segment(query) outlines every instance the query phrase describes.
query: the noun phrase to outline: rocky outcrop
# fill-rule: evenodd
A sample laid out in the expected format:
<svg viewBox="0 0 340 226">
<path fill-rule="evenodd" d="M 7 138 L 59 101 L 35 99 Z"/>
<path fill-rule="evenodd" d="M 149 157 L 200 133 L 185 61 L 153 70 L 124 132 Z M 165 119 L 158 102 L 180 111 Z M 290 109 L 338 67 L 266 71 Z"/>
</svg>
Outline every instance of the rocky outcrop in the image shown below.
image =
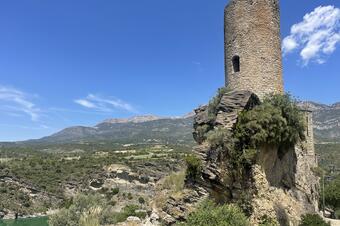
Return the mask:
<svg viewBox="0 0 340 226">
<path fill-rule="evenodd" d="M 236 169 L 230 158 L 223 148 L 211 145 L 203 135 L 208 131 L 212 131 L 222 127 L 232 134 L 239 115 L 242 111 L 250 110 L 260 103 L 259 98 L 254 94 L 248 91 L 235 91 L 223 94 L 218 103 L 212 111 L 211 106 L 203 106 L 197 109 L 194 124 L 194 137 L 198 145 L 194 150 L 202 161 L 201 177 L 194 181 L 187 181 L 187 187 L 191 192 L 201 190 L 207 193 L 203 198 L 208 197 L 220 203 L 236 203 L 241 205 L 250 217 L 252 225 L 257 225 L 265 218 L 270 218 L 285 226 L 290 225 L 297 225 L 302 214 L 309 212 L 316 213 L 318 206 L 318 178 L 312 173 L 312 169 L 317 166 L 314 150 L 307 142 L 301 142 L 294 147 L 286 147 L 284 151 L 274 145 L 264 145 L 258 148 L 254 164 L 248 169 Z M 173 222 L 185 220 L 189 201 L 182 199 L 178 200 L 169 198 L 163 210 L 169 215 L 164 219 L 170 219 L 166 223 L 170 226 Z M 191 207 L 203 200 L 192 198 Z M 233 143 L 233 136 L 225 137 Z"/>
<path fill-rule="evenodd" d="M 240 197 L 245 187 L 249 187 L 252 185 L 247 181 L 237 181 L 231 173 L 232 164 L 231 166 L 228 161 L 224 161 L 225 156 L 221 156 L 220 150 L 217 148 L 212 148 L 208 142 L 202 142 L 205 138 L 199 136 L 200 132 L 199 133 L 200 128 L 209 128 L 211 131 L 218 127 L 222 127 L 231 131 L 232 131 L 235 124 L 240 113 L 245 110 L 249 110 L 260 103 L 259 98 L 251 92 L 247 91 L 233 91 L 235 92 L 228 93 L 222 96 L 219 103 L 215 108 L 216 115 L 211 115 L 211 113 L 208 106 L 203 106 L 197 109 L 194 125 L 194 137 L 199 145 L 194 148 L 194 150 L 200 157 L 203 163 L 202 178 L 203 180 L 198 181 L 202 187 L 208 190 L 213 198 L 219 202 L 229 202 L 235 197 Z"/>
<path fill-rule="evenodd" d="M 159 213 L 162 219 L 162 223 L 166 225 L 172 225 L 177 222 L 181 222 L 186 220 L 189 214 L 195 210 L 198 204 L 202 202 L 204 199 L 208 198 L 209 194 L 204 188 L 197 186 L 191 186 L 191 189 L 186 189 L 179 195 L 171 195 L 166 201 Z"/>
</svg>

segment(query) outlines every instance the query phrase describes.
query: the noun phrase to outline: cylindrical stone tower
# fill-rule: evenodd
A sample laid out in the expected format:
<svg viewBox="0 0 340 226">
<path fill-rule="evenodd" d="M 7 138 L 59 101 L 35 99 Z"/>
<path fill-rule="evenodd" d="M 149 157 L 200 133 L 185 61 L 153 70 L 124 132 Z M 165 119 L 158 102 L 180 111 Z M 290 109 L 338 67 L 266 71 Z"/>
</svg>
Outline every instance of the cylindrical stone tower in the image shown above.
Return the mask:
<svg viewBox="0 0 340 226">
<path fill-rule="evenodd" d="M 253 92 L 258 95 L 262 100 L 266 94 L 279 93 L 283 93 L 282 64 L 280 29 L 280 19 L 279 0 L 231 0 L 225 9 L 225 55 L 226 85 L 232 89 L 239 90 L 248 90 Z"/>
</svg>

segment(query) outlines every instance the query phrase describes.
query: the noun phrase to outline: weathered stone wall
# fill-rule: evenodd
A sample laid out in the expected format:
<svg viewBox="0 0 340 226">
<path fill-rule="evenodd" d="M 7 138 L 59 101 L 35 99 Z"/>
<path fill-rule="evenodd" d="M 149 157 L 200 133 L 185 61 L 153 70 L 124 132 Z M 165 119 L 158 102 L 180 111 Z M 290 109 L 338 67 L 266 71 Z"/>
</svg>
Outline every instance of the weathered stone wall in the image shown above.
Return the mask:
<svg viewBox="0 0 340 226">
<path fill-rule="evenodd" d="M 280 32 L 280 23 L 279 0 L 231 0 L 225 10 L 225 57 L 226 85 L 235 90 L 248 90 L 254 92 L 262 99 L 266 94 L 283 92 L 282 67 L 281 45 Z M 240 72 L 234 72 L 233 63 L 233 56 L 239 56 L 240 60 Z"/>
</svg>

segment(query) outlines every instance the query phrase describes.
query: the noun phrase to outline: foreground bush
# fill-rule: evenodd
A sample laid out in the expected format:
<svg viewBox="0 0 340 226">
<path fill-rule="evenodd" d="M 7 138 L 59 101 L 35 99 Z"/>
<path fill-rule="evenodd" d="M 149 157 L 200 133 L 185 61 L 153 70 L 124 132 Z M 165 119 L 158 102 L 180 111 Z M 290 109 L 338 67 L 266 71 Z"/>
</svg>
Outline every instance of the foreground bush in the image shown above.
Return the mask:
<svg viewBox="0 0 340 226">
<path fill-rule="evenodd" d="M 319 215 L 315 214 L 308 214 L 303 216 L 301 221 L 300 226 L 330 226 L 330 224 L 324 221 Z"/>
<path fill-rule="evenodd" d="M 103 208 L 105 204 L 105 200 L 99 195 L 89 195 L 79 194 L 79 195 L 75 197 L 72 203 L 71 202 L 68 208 L 61 209 L 57 214 L 52 215 L 49 219 L 49 225 L 54 226 L 69 226 L 80 225 L 80 220 L 82 217 L 82 215 L 89 214 L 90 214 L 90 210 L 96 208 Z M 85 216 L 83 216 L 84 220 L 83 218 L 82 223 L 84 225 Z"/>
<path fill-rule="evenodd" d="M 53 215 L 49 218 L 49 226 L 77 226 L 75 225 L 83 226 L 98 226 L 108 224 L 115 224 L 120 222 L 124 222 L 129 216 L 135 216 L 141 218 L 146 218 L 146 213 L 142 212 L 138 212 L 139 207 L 135 205 L 129 205 L 124 207 L 122 211 L 118 213 L 113 211 L 111 206 L 107 200 L 99 195 L 88 195 L 80 194 L 74 198 L 73 203 L 67 208 L 62 209 L 57 213 Z"/>
<path fill-rule="evenodd" d="M 190 215 L 186 223 L 182 224 L 184 226 L 237 226 L 249 226 L 250 224 L 247 218 L 240 208 L 234 205 L 225 205 L 219 206 L 210 201 L 205 201 L 198 210 Z"/>
</svg>

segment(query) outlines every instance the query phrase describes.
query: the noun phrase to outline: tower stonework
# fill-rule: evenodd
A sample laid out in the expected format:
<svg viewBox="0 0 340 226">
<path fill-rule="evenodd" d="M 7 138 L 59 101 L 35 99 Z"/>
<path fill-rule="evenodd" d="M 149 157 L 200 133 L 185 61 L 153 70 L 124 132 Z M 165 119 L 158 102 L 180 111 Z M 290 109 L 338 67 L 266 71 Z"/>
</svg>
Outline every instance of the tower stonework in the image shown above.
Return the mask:
<svg viewBox="0 0 340 226">
<path fill-rule="evenodd" d="M 258 95 L 262 99 L 266 94 L 277 93 L 283 93 L 282 64 L 281 42 L 280 33 L 280 19 L 279 0 L 231 0 L 225 9 L 225 57 L 226 85 L 232 89 L 237 90 L 246 90 L 251 91 Z"/>
</svg>

